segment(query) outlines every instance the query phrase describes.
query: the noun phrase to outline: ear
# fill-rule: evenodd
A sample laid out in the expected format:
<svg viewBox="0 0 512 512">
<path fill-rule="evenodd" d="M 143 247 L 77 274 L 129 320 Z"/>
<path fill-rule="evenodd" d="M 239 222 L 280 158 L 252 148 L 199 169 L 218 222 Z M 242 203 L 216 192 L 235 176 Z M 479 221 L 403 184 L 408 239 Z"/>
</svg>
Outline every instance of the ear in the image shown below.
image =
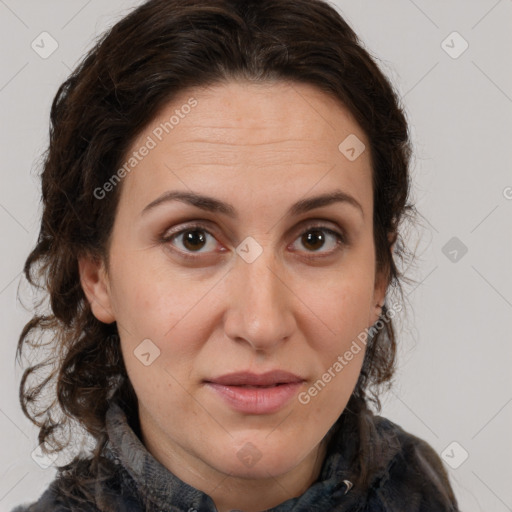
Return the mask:
<svg viewBox="0 0 512 512">
<path fill-rule="evenodd" d="M 385 301 L 386 292 L 389 285 L 389 279 L 382 271 L 376 275 L 373 293 L 373 301 L 371 305 L 370 314 L 370 326 L 376 323 L 382 313 L 382 307 Z M 396 236 L 390 247 L 390 252 L 392 256 L 394 249 L 396 242 Z M 389 238 L 391 242 L 391 235 Z"/>
<path fill-rule="evenodd" d="M 104 262 L 101 258 L 89 255 L 85 255 L 78 258 L 78 262 L 81 286 L 89 302 L 93 315 L 100 321 L 108 324 L 114 322 L 115 318 L 112 307 L 111 300 L 110 285 Z"/>
<path fill-rule="evenodd" d="M 369 321 L 371 326 L 376 323 L 379 318 L 382 312 L 382 307 L 384 303 L 387 289 L 389 283 L 385 276 L 381 273 L 376 275 L 374 288 L 373 293 L 373 300 L 371 306 L 370 313 L 370 317 Z"/>
</svg>

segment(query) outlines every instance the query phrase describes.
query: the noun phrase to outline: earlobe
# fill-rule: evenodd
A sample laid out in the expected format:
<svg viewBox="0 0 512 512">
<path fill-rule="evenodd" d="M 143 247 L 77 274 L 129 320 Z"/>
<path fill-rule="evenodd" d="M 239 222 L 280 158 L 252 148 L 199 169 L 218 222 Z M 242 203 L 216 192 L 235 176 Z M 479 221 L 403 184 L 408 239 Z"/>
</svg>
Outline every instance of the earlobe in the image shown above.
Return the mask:
<svg viewBox="0 0 512 512">
<path fill-rule="evenodd" d="M 115 317 L 112 309 L 110 291 L 108 276 L 105 270 L 104 262 L 98 258 L 90 256 L 81 256 L 78 260 L 80 279 L 81 285 L 89 303 L 93 314 L 99 321 L 108 324 L 115 321 Z"/>
</svg>

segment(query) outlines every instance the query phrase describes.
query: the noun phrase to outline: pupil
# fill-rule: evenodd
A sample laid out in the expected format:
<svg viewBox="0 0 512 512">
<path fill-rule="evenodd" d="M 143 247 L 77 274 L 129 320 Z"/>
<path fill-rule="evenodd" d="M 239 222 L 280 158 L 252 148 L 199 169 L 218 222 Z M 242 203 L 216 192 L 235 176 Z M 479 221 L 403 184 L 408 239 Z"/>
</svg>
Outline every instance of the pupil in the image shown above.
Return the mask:
<svg viewBox="0 0 512 512">
<path fill-rule="evenodd" d="M 306 235 L 303 236 L 303 241 L 305 246 L 309 245 L 310 246 L 314 246 L 311 248 L 316 249 L 321 248 L 324 242 L 324 236 L 322 232 L 318 230 L 308 232 Z M 320 242 L 320 243 L 315 244 L 315 241 Z"/>
<path fill-rule="evenodd" d="M 198 230 L 192 230 L 185 233 L 183 244 L 189 249 L 197 249 L 200 244 L 205 242 L 205 237 L 203 233 Z"/>
</svg>

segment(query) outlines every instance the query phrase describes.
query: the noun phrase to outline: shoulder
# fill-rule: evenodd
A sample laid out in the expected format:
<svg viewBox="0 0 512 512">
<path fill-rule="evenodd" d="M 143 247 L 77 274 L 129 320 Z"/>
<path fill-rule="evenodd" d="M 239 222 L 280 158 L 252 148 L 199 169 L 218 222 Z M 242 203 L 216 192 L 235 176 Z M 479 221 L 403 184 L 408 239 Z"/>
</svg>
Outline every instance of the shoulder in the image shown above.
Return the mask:
<svg viewBox="0 0 512 512">
<path fill-rule="evenodd" d="M 374 483 L 372 489 L 374 496 L 380 500 L 383 504 L 392 505 L 384 510 L 405 510 L 427 512 L 433 511 L 440 512 L 458 512 L 458 505 L 451 486 L 448 474 L 437 452 L 424 440 L 406 431 L 401 427 L 390 420 L 380 416 L 374 416 L 375 427 L 381 438 L 381 442 L 395 447 L 395 452 L 388 462 L 385 469 Z"/>
<path fill-rule="evenodd" d="M 70 508 L 62 504 L 58 503 L 56 499 L 49 494 L 49 489 L 39 498 L 39 500 L 29 505 L 22 505 L 18 506 L 10 512 L 46 512 L 44 511 L 53 512 L 69 512 Z"/>
<path fill-rule="evenodd" d="M 18 506 L 10 512 L 63 512 L 80 511 L 95 512 L 98 510 L 94 507 L 85 508 L 83 505 L 78 505 L 78 503 L 74 503 L 68 499 L 64 498 L 59 492 L 57 488 L 57 480 L 54 480 L 38 500 L 30 504 L 26 504 Z"/>
<path fill-rule="evenodd" d="M 31 503 L 18 506 L 10 512 L 100 512 L 100 508 L 96 505 L 101 500 L 104 493 L 109 491 L 110 487 L 109 483 L 100 481 L 97 474 L 90 471 L 91 459 L 75 459 L 74 461 L 58 471 L 57 475 L 37 501 Z"/>
</svg>

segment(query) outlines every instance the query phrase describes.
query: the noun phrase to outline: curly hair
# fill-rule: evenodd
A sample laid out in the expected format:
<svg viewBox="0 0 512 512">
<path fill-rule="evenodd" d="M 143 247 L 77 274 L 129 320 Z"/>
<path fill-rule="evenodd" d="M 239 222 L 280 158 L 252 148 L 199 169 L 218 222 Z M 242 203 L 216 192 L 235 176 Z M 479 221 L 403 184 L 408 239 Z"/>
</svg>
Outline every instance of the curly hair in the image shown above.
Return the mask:
<svg viewBox="0 0 512 512">
<path fill-rule="evenodd" d="M 173 97 L 187 88 L 223 83 L 238 79 L 262 82 L 282 81 L 310 84 L 335 98 L 351 112 L 370 141 L 374 211 L 373 226 L 377 271 L 386 277 L 390 288 L 402 292 L 401 283 L 405 278 L 398 265 L 409 253 L 398 229 L 404 217 L 416 209 L 408 203 L 410 192 L 409 166 L 412 153 L 406 116 L 395 90 L 348 24 L 333 7 L 321 0 L 149 0 L 120 20 L 100 38 L 58 90 L 51 106 L 49 142 L 41 172 L 43 210 L 38 241 L 25 262 L 24 274 L 30 285 L 50 299 L 45 310 L 35 307 L 32 319 L 26 324 L 19 338 L 16 357 L 21 359 L 25 345 L 45 351 L 38 361 L 24 370 L 20 385 L 20 403 L 25 414 L 39 429 L 38 439 L 46 453 L 58 453 L 69 445 L 63 434 L 75 423 L 96 442 L 91 464 L 97 464 L 106 438 L 104 417 L 112 399 L 121 404 L 132 424 L 137 424 L 138 402 L 123 361 L 116 323 L 105 324 L 94 318 L 79 279 L 78 258 L 85 254 L 108 262 L 109 240 L 123 183 L 99 201 L 93 193 L 119 169 L 132 142 Z M 385 385 L 389 387 L 395 370 L 396 342 L 392 319 L 368 339 L 367 348 L 359 379 L 345 411 L 337 422 L 352 420 L 352 428 L 361 434 L 356 480 L 365 483 L 372 459 L 366 449 L 363 414 L 373 404 L 382 409 L 378 396 Z M 385 304 L 381 314 L 389 312 Z"/>
</svg>

